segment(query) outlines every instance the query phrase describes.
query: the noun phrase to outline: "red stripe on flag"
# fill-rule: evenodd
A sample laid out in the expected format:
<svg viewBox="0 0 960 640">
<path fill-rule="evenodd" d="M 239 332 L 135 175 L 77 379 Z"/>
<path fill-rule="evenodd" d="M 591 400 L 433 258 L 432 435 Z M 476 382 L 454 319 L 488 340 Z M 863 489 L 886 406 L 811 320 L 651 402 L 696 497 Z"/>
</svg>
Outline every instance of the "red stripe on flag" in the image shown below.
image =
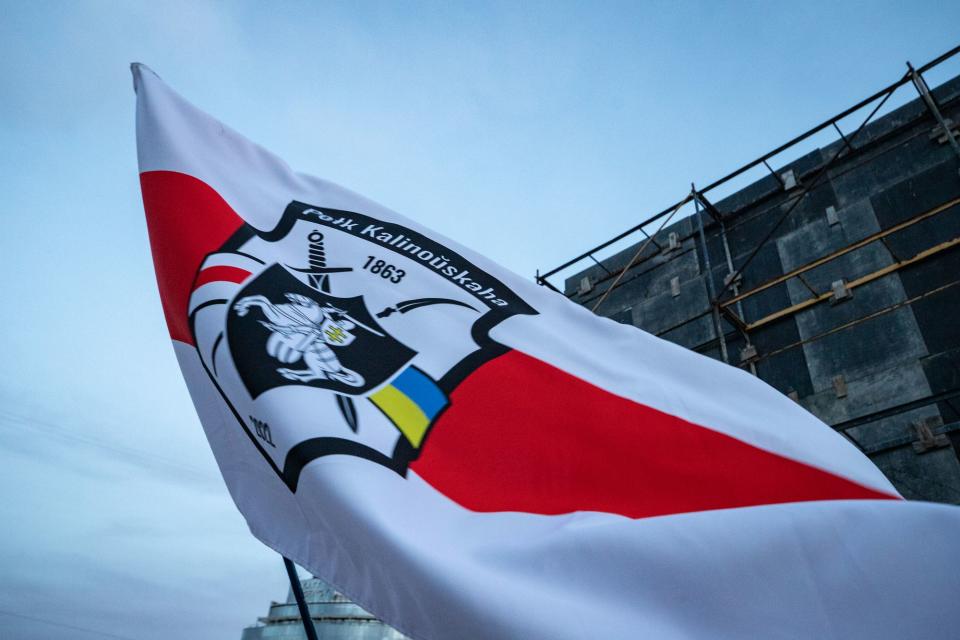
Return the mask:
<svg viewBox="0 0 960 640">
<path fill-rule="evenodd" d="M 205 256 L 219 248 L 244 223 L 223 199 L 208 185 L 189 175 L 167 171 L 143 172 L 140 177 L 148 229 L 162 305 L 171 337 L 176 340 L 193 344 L 188 322 L 187 312 L 192 283 Z"/>
<path fill-rule="evenodd" d="M 220 281 L 229 282 L 239 284 L 250 276 L 250 272 L 242 268 L 225 265 L 213 266 L 202 270 L 198 275 L 193 287 L 194 290 L 208 283 Z"/>
<path fill-rule="evenodd" d="M 434 426 L 413 469 L 432 486 L 467 509 L 480 512 L 511 511 L 546 514 L 592 511 L 614 513 L 635 518 L 685 512 L 789 502 L 836 499 L 897 499 L 848 480 L 612 394 L 521 352 L 512 351 L 483 365 L 452 392 L 451 405 Z"/>
</svg>

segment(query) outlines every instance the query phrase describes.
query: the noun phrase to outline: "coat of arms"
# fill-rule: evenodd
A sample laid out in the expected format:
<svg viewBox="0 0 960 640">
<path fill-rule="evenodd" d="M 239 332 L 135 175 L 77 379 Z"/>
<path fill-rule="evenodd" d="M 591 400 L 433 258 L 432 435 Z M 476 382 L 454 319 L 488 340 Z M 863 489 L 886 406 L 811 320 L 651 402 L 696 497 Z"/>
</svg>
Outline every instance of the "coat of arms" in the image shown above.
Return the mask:
<svg viewBox="0 0 960 640">
<path fill-rule="evenodd" d="M 490 328 L 514 315 L 537 313 L 506 286 L 458 254 L 409 228 L 356 213 L 326 209 L 295 202 L 290 204 L 277 228 L 265 234 L 245 226 L 200 266 L 190 303 L 190 319 L 198 352 L 210 377 L 253 442 L 293 491 L 304 466 L 314 459 L 333 454 L 353 455 L 384 465 L 402 475 L 423 446 L 430 429 L 450 403 L 450 392 L 476 367 L 506 350 L 488 336 Z"/>
</svg>

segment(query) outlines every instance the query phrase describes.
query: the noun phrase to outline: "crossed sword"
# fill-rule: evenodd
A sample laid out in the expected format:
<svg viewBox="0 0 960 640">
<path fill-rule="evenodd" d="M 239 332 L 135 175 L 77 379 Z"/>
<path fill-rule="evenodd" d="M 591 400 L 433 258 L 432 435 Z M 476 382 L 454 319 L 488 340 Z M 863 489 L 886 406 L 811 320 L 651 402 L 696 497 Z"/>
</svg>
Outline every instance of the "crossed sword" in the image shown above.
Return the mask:
<svg viewBox="0 0 960 640">
<path fill-rule="evenodd" d="M 324 293 L 330 293 L 329 274 L 353 271 L 352 267 L 327 267 L 323 233 L 315 229 L 308 234 L 308 268 L 291 268 L 296 271 L 307 274 L 310 286 Z M 417 308 L 437 304 L 451 304 L 474 309 L 471 305 L 455 300 L 443 298 L 425 298 L 401 302 L 376 314 L 377 318 L 385 318 L 396 312 L 404 314 Z M 358 420 L 356 408 L 353 398 L 343 394 L 335 393 L 336 402 L 346 423 L 355 434 L 358 429 Z M 384 333 L 351 316 L 344 311 L 337 309 L 343 318 L 380 337 L 386 337 Z"/>
</svg>

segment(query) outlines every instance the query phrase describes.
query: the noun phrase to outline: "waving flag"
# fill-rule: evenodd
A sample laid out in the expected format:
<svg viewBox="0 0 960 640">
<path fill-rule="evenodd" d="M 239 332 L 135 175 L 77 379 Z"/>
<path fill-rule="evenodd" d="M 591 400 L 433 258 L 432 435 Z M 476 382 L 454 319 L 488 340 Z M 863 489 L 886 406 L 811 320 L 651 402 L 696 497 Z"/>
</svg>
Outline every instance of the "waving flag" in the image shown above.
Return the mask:
<svg viewBox="0 0 960 640">
<path fill-rule="evenodd" d="M 281 160 L 190 105 L 143 65 L 134 65 L 140 178 L 162 305 L 178 359 L 225 482 L 255 536 L 324 579 L 405 634 L 424 640 L 487 638 L 943 637 L 953 627 L 953 606 L 960 593 L 960 511 L 954 507 L 904 502 L 876 468 L 840 436 L 757 378 L 629 327 L 602 319 L 407 218 L 333 184 L 294 172 Z"/>
</svg>

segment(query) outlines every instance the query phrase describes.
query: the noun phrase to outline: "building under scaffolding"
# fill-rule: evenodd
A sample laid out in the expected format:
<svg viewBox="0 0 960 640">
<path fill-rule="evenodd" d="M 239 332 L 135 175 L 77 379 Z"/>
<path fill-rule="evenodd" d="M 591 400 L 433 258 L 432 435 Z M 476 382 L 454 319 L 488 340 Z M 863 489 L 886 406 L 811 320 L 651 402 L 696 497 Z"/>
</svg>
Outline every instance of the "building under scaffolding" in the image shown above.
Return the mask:
<svg viewBox="0 0 960 640">
<path fill-rule="evenodd" d="M 871 457 L 907 498 L 960 503 L 960 149 L 956 123 L 960 121 L 960 76 L 930 92 L 921 74 L 956 54 L 958 49 L 906 75 L 896 83 L 709 187 L 692 192 L 676 205 L 537 279 L 540 283 L 557 289 L 547 278 L 567 275 L 562 294 L 598 313 L 754 373 L 841 432 Z M 812 136 L 835 130 L 836 140 L 774 171 L 770 163 Z M 711 202 L 720 187 L 756 168 L 769 170 L 765 177 L 723 199 Z M 881 106 L 896 91 L 911 92 L 917 98 L 878 119 Z M 838 126 L 843 118 L 860 118 L 856 128 Z M 632 240 L 632 245 L 602 258 Z"/>
</svg>

